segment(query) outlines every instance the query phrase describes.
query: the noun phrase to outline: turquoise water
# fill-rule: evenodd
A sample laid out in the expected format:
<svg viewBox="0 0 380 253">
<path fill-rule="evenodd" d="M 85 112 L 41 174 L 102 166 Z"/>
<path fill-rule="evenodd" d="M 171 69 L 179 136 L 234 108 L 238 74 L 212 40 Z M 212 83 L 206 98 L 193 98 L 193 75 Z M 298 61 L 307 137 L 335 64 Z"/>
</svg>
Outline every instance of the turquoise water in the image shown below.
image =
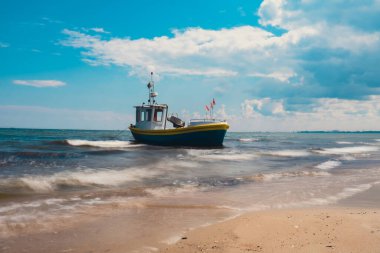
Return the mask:
<svg viewBox="0 0 380 253">
<path fill-rule="evenodd" d="M 269 208 L 316 205 L 333 203 L 367 189 L 380 182 L 380 133 L 227 133 L 223 148 L 209 149 L 152 146 L 135 143 L 129 132 L 109 131 L 15 129 L 0 129 L 0 235 L 5 236 L 22 234 L 31 229 L 38 231 L 42 227 L 35 224 L 36 218 L 45 225 L 50 221 L 60 219 L 69 220 L 84 211 L 90 213 L 106 208 L 124 207 L 136 203 L 158 203 L 173 204 L 174 200 L 193 205 L 203 204 L 209 206 L 222 207 L 239 212 Z"/>
</svg>

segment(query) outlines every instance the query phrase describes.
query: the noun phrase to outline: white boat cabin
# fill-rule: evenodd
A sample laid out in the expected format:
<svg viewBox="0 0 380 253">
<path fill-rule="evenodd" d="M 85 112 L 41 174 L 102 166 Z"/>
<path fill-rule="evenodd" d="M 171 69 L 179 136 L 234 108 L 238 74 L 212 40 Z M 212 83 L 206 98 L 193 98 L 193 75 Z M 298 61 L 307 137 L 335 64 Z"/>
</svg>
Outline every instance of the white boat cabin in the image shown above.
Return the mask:
<svg viewBox="0 0 380 253">
<path fill-rule="evenodd" d="M 167 121 L 171 122 L 174 128 L 180 128 L 186 126 L 185 122 L 176 116 L 172 115 L 168 118 L 168 105 L 164 104 L 157 104 L 156 99 L 158 94 L 154 89 L 153 72 L 151 72 L 151 81 L 147 84 L 148 92 L 148 104 L 143 103 L 139 106 L 135 106 L 136 110 L 136 122 L 133 127 L 144 130 L 165 130 Z M 220 120 L 212 119 L 194 119 L 189 122 L 189 126 L 193 126 L 209 124 L 214 123 L 221 122 Z"/>
<path fill-rule="evenodd" d="M 159 104 L 151 105 L 153 104 L 145 105 L 144 104 L 140 106 L 135 106 L 136 110 L 136 122 L 135 127 L 140 129 L 147 130 L 153 130 L 166 129 L 166 123 L 168 106 L 165 104 Z"/>
</svg>

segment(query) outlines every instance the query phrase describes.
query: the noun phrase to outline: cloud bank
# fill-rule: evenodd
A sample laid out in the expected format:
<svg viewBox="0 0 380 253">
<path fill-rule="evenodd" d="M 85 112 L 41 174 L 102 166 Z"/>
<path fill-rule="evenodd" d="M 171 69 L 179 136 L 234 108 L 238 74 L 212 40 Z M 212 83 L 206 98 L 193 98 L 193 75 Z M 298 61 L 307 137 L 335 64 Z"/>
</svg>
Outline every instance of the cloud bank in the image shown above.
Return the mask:
<svg viewBox="0 0 380 253">
<path fill-rule="evenodd" d="M 13 80 L 13 83 L 17 85 L 19 85 L 30 86 L 39 88 L 52 87 L 57 87 L 66 85 L 66 83 L 58 80 Z"/>
<path fill-rule="evenodd" d="M 279 0 L 264 0 L 257 13 L 261 27 L 247 25 L 213 30 L 194 27 L 172 30 L 171 36 L 160 36 L 150 39 L 111 38 L 105 39 L 98 35 L 91 35 L 78 31 L 68 29 L 62 30 L 66 37 L 60 44 L 80 49 L 83 60 L 92 65 L 114 65 L 126 67 L 131 75 L 145 75 L 149 71 L 154 71 L 164 75 L 179 75 L 212 77 L 221 80 L 227 78 L 235 84 L 243 80 L 251 86 L 245 88 L 251 97 L 242 101 L 242 114 L 247 120 L 258 114 L 269 119 L 275 118 L 299 119 L 310 117 L 323 117 L 331 120 L 352 119 L 350 115 L 367 117 L 371 120 L 378 120 L 379 108 L 373 105 L 374 101 L 378 102 L 380 91 L 380 73 L 377 68 L 380 61 L 380 1 L 376 0 L 353 1 Z M 348 109 L 356 113 L 349 113 Z"/>
</svg>

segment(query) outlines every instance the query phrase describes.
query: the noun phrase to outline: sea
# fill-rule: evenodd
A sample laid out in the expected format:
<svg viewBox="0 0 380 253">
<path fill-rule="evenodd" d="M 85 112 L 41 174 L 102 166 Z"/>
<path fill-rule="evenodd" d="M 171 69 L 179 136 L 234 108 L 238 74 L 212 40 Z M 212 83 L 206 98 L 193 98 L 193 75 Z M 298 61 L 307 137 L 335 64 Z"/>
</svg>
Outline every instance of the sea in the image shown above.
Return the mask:
<svg viewBox="0 0 380 253">
<path fill-rule="evenodd" d="M 130 131 L 13 129 L 0 129 L 0 240 L 5 248 L 13 247 L 10 242 L 36 234 L 78 230 L 85 235 L 89 231 L 83 229 L 86 225 L 119 217 L 118 226 L 108 227 L 110 234 L 121 229 L 126 232 L 123 240 L 130 241 L 131 249 L 156 249 L 143 238 L 148 237 L 161 243 L 172 243 L 180 239 L 182 232 L 201 226 L 227 219 L 251 211 L 272 209 L 312 207 L 333 204 L 367 190 L 380 183 L 380 132 L 343 133 L 339 132 L 260 133 L 256 132 L 244 133 L 228 132 L 221 148 L 164 147 L 135 143 Z"/>
</svg>

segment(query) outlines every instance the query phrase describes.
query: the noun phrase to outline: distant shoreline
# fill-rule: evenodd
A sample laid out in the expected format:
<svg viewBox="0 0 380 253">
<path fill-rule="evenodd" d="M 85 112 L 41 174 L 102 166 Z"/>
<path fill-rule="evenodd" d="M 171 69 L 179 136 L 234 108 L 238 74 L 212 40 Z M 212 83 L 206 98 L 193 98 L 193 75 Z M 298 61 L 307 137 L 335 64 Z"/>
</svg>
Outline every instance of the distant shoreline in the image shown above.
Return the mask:
<svg viewBox="0 0 380 253">
<path fill-rule="evenodd" d="M 296 133 L 325 133 L 344 134 L 348 133 L 353 134 L 369 134 L 367 133 L 373 134 L 371 133 L 376 134 L 380 133 L 380 130 L 362 131 L 346 131 L 335 130 L 331 131 L 296 131 Z"/>
</svg>

